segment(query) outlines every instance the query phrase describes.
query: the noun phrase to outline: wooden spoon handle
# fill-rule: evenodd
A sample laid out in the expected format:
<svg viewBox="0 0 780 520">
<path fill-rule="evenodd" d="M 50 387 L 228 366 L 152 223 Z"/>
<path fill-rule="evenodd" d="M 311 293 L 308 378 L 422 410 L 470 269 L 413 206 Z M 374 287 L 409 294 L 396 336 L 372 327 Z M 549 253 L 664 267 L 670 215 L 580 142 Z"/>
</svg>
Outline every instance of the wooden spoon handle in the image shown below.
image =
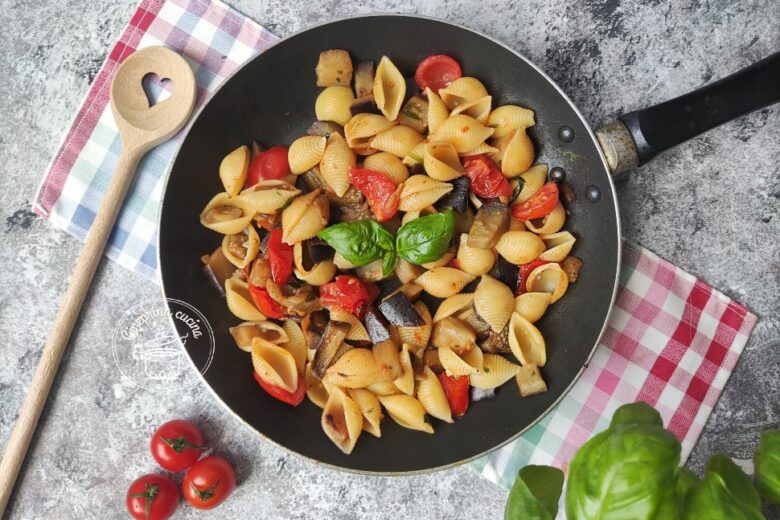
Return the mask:
<svg viewBox="0 0 780 520">
<path fill-rule="evenodd" d="M 63 298 L 18 417 L 6 445 L 0 465 L 0 517 L 2 517 L 50 390 L 72 331 L 87 293 L 126 193 L 133 179 L 138 162 L 145 151 L 139 147 L 123 150 L 107 191 L 89 231 L 71 277 L 68 288 Z"/>
</svg>

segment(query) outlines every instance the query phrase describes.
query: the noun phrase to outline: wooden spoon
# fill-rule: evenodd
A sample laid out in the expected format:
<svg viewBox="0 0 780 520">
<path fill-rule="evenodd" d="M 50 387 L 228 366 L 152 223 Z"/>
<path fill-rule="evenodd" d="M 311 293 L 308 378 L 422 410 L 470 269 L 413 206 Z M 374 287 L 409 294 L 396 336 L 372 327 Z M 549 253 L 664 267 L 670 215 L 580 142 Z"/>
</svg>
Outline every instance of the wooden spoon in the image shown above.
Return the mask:
<svg viewBox="0 0 780 520">
<path fill-rule="evenodd" d="M 111 108 L 117 124 L 122 142 L 121 155 L 105 195 L 87 236 L 32 380 L 28 392 L 6 446 L 0 466 L 0 518 L 4 511 L 59 366 L 64 351 L 123 201 L 134 176 L 137 164 L 146 152 L 168 139 L 184 126 L 193 109 L 196 91 L 194 75 L 188 63 L 174 51 L 163 47 L 149 47 L 134 53 L 123 62 L 116 72 L 110 92 Z M 172 81 L 174 90 L 170 97 L 150 107 L 142 82 L 143 78 L 152 73 Z"/>
</svg>

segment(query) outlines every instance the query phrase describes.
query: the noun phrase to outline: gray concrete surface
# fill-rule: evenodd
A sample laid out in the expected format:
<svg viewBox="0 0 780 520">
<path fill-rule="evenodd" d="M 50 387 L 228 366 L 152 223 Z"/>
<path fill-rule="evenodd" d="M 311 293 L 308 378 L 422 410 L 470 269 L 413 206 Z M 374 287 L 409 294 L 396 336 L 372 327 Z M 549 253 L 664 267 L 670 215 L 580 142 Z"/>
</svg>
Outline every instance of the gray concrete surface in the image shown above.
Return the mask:
<svg viewBox="0 0 780 520">
<path fill-rule="evenodd" d="M 122 518 L 125 487 L 138 475 L 155 469 L 146 447 L 153 426 L 175 416 L 191 417 L 203 425 L 209 442 L 237 462 L 241 486 L 223 507 L 205 515 L 183 508 L 177 518 L 501 518 L 506 493 L 465 468 L 410 478 L 356 477 L 316 467 L 256 438 L 222 410 L 204 387 L 161 397 L 121 383 L 110 355 L 110 334 L 127 305 L 158 294 L 158 287 L 106 261 L 97 275 L 10 506 L 10 519 Z M 625 234 L 749 306 L 761 319 L 688 465 L 699 472 L 710 454 L 720 450 L 738 459 L 749 459 L 760 431 L 780 422 L 780 265 L 777 240 L 780 235 L 780 181 L 778 175 L 780 109 L 777 105 L 731 123 L 666 154 L 620 183 L 619 192 Z M 780 11 L 775 2 L 609 0 L 605 1 L 430 1 L 234 0 L 233 5 L 281 36 L 332 17 L 372 11 L 420 12 L 467 24 L 504 41 L 526 54 L 561 84 L 595 127 L 624 111 L 670 98 L 730 73 L 780 49 Z M 35 2 L 0 0 L 0 273 L 0 446 L 7 438 L 80 245 L 76 241 L 29 212 L 36 185 L 98 67 L 136 6 L 129 0 Z"/>
</svg>

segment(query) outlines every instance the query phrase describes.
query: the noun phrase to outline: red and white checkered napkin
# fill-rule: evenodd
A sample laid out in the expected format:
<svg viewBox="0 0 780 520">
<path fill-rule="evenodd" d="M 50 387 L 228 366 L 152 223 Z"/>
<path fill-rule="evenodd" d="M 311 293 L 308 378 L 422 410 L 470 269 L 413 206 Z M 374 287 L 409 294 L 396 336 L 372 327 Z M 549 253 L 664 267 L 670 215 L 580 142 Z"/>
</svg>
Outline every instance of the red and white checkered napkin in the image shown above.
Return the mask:
<svg viewBox="0 0 780 520">
<path fill-rule="evenodd" d="M 619 294 L 604 337 L 583 376 L 551 413 L 517 440 L 473 464 L 484 476 L 506 488 L 510 487 L 520 467 L 529 463 L 565 466 L 579 446 L 596 431 L 605 428 L 616 407 L 640 399 L 657 407 L 671 430 L 681 439 L 685 458 L 690 453 L 735 364 L 756 321 L 755 316 L 717 291 L 639 246 L 625 243 Z M 276 40 L 275 36 L 218 0 L 143 0 L 96 78 L 41 185 L 33 209 L 57 226 L 81 238 L 90 226 L 118 157 L 121 142 L 108 103 L 109 84 L 117 67 L 134 50 L 152 45 L 165 45 L 184 55 L 192 66 L 199 86 L 197 104 L 201 104 L 239 65 Z M 156 280 L 156 224 L 165 173 L 181 135 L 151 151 L 142 163 L 110 240 L 108 255 L 123 266 Z"/>
</svg>

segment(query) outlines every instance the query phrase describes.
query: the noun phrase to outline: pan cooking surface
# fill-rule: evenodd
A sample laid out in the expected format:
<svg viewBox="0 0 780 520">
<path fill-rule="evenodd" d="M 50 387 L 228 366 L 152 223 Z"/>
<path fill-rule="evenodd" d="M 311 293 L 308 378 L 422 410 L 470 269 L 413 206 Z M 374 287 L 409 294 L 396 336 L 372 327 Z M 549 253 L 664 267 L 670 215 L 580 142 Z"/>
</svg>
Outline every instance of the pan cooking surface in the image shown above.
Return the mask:
<svg viewBox="0 0 780 520">
<path fill-rule="evenodd" d="M 159 234 L 159 259 L 165 296 L 189 302 L 205 314 L 215 332 L 216 352 L 204 379 L 221 401 L 249 426 L 272 441 L 307 458 L 352 471 L 391 473 L 424 471 L 456 464 L 476 457 L 508 441 L 536 422 L 567 390 L 587 362 L 608 315 L 616 283 L 619 258 L 619 226 L 613 188 L 592 134 L 575 108 L 550 80 L 523 58 L 502 45 L 469 30 L 440 21 L 407 16 L 379 15 L 338 21 L 306 30 L 282 41 L 252 60 L 228 80 L 197 116 L 176 157 L 164 195 Z M 388 418 L 382 422 L 382 438 L 363 435 L 351 456 L 340 453 L 319 427 L 321 410 L 307 399 L 295 409 L 266 395 L 253 379 L 250 356 L 236 347 L 227 330 L 241 320 L 234 317 L 203 274 L 200 257 L 216 248 L 222 239 L 199 224 L 198 215 L 214 193 L 222 191 L 217 168 L 226 153 L 255 139 L 267 146 L 292 143 L 314 120 L 314 101 L 318 93 L 314 72 L 320 51 L 333 48 L 348 49 L 355 61 L 391 58 L 405 76 L 412 77 L 417 63 L 430 54 L 449 54 L 461 64 L 465 75 L 479 77 L 493 96 L 494 106 L 513 103 L 534 109 L 538 123 L 529 132 L 536 145 L 537 162 L 564 167 L 573 195 L 567 227 L 578 239 L 573 253 L 585 262 L 579 279 L 537 324 L 546 339 L 549 359 L 542 371 L 549 388 L 546 393 L 522 399 L 513 382 L 498 389 L 495 398 L 472 404 L 466 416 L 450 425 L 436 421 L 434 435 L 403 429 Z M 563 124 L 573 129 L 575 139 L 565 143 L 558 135 Z M 599 202 L 588 202 L 586 195 L 595 186 L 602 192 Z M 209 353 L 189 349 L 188 353 L 197 363 Z"/>
</svg>

